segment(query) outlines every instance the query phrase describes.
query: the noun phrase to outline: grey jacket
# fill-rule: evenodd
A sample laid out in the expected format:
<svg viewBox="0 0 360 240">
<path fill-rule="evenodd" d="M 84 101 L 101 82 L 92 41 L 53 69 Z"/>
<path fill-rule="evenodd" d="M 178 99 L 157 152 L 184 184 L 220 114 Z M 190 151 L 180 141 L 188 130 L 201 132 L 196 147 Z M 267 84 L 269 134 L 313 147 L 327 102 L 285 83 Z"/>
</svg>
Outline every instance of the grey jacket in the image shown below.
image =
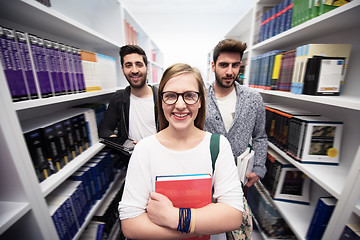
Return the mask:
<svg viewBox="0 0 360 240">
<path fill-rule="evenodd" d="M 263 178 L 266 172 L 265 164 L 266 160 L 268 143 L 267 136 L 265 130 L 265 109 L 261 95 L 253 89 L 243 86 L 236 82 L 235 81 L 235 86 L 237 97 L 235 114 L 233 123 L 228 132 L 226 132 L 225 126 L 220 113 L 214 93 L 213 83 L 208 89 L 206 112 L 205 130 L 214 133 L 218 133 L 224 135 L 230 142 L 235 160 L 239 155 L 245 151 L 252 136 L 252 146 L 255 153 L 254 165 L 253 172 L 257 174 L 260 178 Z"/>
</svg>

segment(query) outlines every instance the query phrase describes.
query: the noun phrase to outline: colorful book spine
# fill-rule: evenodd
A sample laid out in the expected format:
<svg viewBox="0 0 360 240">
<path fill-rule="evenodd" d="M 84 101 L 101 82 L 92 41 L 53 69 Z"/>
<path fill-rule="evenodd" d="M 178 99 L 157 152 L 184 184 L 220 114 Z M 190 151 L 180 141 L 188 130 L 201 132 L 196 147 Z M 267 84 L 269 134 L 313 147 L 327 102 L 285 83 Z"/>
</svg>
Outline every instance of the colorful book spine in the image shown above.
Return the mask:
<svg viewBox="0 0 360 240">
<path fill-rule="evenodd" d="M 0 52 L 1 61 L 6 78 L 7 82 L 11 95 L 14 102 L 27 100 L 29 99 L 28 90 L 24 77 L 21 64 L 21 57 L 17 45 L 15 37 L 15 33 L 12 29 L 1 27 L 0 32 L 1 47 Z"/>
<path fill-rule="evenodd" d="M 24 75 L 25 81 L 27 85 L 30 99 L 38 99 L 39 97 L 35 79 L 33 66 L 31 60 L 30 52 L 28 44 L 27 36 L 24 32 L 16 31 L 15 30 L 15 34 L 19 53 L 20 53 L 20 57 L 22 68 Z"/>
<path fill-rule="evenodd" d="M 78 93 L 79 89 L 76 77 L 74 62 L 74 60 L 72 52 L 72 47 L 68 45 L 65 45 L 65 54 L 68 68 L 68 72 L 70 81 L 70 88 L 72 89 L 73 93 Z"/>
<path fill-rule="evenodd" d="M 61 52 L 59 48 L 59 43 L 54 41 L 52 41 L 51 44 L 52 44 L 54 60 L 56 77 L 55 77 L 58 81 L 60 93 L 61 95 L 66 94 L 66 85 L 64 77 L 64 73 L 61 62 Z"/>
<path fill-rule="evenodd" d="M 61 94 L 61 87 L 60 78 L 58 78 L 56 62 L 56 58 L 54 52 L 53 46 L 51 41 L 46 39 L 44 39 L 44 46 L 45 56 L 48 68 L 49 74 L 50 79 L 51 77 L 51 83 L 52 81 L 54 91 L 54 95 L 57 96 Z"/>
<path fill-rule="evenodd" d="M 48 159 L 46 150 L 44 145 L 43 140 L 40 129 L 37 129 L 27 132 L 24 133 L 24 136 L 27 146 L 29 152 L 32 160 L 36 175 L 37 175 L 39 182 L 41 182 L 49 177 L 52 173 Z"/>
<path fill-rule="evenodd" d="M 63 76 L 65 84 L 66 92 L 67 94 L 71 94 L 74 93 L 74 89 L 73 88 L 70 74 L 69 69 L 69 65 L 67 60 L 66 47 L 64 44 L 60 43 L 59 42 L 59 47 L 60 53 L 59 51 L 61 66 L 62 66 Z"/>
<path fill-rule="evenodd" d="M 86 90 L 86 88 L 85 83 L 83 70 L 81 62 L 81 58 L 80 49 L 76 48 L 73 48 L 74 65 L 75 67 L 76 77 L 78 84 L 79 88 L 79 92 L 85 92 Z"/>
<path fill-rule="evenodd" d="M 52 84 L 50 81 L 48 69 L 46 61 L 46 56 L 45 56 L 43 39 L 39 38 L 34 35 L 30 34 L 28 35 L 29 39 L 29 43 L 31 52 L 32 62 L 34 63 L 34 67 L 36 72 L 37 79 L 41 95 L 42 98 L 51 97 L 53 94 L 52 88 Z"/>
<path fill-rule="evenodd" d="M 277 90 L 290 92 L 294 65 L 296 53 L 296 50 L 289 50 L 291 51 L 284 52 L 282 58 L 280 69 L 279 78 L 277 82 Z"/>
</svg>

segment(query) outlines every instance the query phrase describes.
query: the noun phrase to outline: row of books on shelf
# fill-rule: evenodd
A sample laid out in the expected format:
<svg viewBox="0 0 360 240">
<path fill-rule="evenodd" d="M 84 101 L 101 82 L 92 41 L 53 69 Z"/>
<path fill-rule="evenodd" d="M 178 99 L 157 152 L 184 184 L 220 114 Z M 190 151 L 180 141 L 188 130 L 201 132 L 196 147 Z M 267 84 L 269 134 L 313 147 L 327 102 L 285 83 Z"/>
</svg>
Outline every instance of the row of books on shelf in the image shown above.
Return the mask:
<svg viewBox="0 0 360 240">
<path fill-rule="evenodd" d="M 249 82 L 249 87 L 290 92 L 296 94 L 321 95 L 340 95 L 345 81 L 345 76 L 349 61 L 352 44 L 305 44 L 291 50 L 275 50 L 256 56 L 251 59 L 251 68 Z"/>
<path fill-rule="evenodd" d="M 80 93 L 88 91 L 99 90 L 107 88 L 112 88 L 116 86 L 116 59 L 103 55 L 92 52 L 82 50 L 76 47 L 40 37 L 34 34 L 28 33 L 5 27 L 0 27 L 0 60 L 7 82 L 11 96 L 14 102 L 68 94 Z"/>
<path fill-rule="evenodd" d="M 314 240 L 321 239 L 324 233 L 328 223 L 335 208 L 337 200 L 333 197 L 320 197 L 317 202 L 311 221 L 306 234 L 306 239 L 309 240 Z"/>
<path fill-rule="evenodd" d="M 309 177 L 305 174 L 295 167 L 285 159 L 271 149 L 268 149 L 266 164 L 267 171 L 262 181 L 261 181 L 263 185 L 273 199 L 275 200 L 294 203 L 308 205 L 310 204 L 310 187 L 311 181 Z"/>
<path fill-rule="evenodd" d="M 256 13 L 254 41 L 254 45 L 274 36 L 309 20 L 347 3 L 352 0 L 336 1 L 310 0 L 306 1 L 300 0 L 283 0 L 278 4 L 274 6 L 262 6 Z"/>
<path fill-rule="evenodd" d="M 138 44 L 139 34 L 134 28 L 128 21 L 124 20 L 125 32 L 125 40 L 126 44 L 135 45 L 137 45 Z"/>
<path fill-rule="evenodd" d="M 99 140 L 98 135 L 98 127 L 106 108 L 106 104 L 85 104 L 69 109 L 52 113 L 46 117 L 29 119 L 22 122 L 22 127 L 23 133 L 39 182 L 43 181 L 51 175 L 61 170 L 66 165 Z M 103 106 L 103 111 L 98 110 Z M 97 110 L 94 109 L 97 105 Z"/>
<path fill-rule="evenodd" d="M 113 180 L 114 180 L 114 173 L 110 151 L 101 151 L 87 162 L 72 175 L 46 197 L 46 201 L 49 208 L 49 212 L 58 234 L 60 240 L 72 239 L 77 233 L 82 226 L 91 208 L 104 194 Z"/>
<path fill-rule="evenodd" d="M 124 185 L 121 178 L 125 178 L 126 171 L 124 171 L 120 178 L 120 183 L 122 187 L 118 186 L 112 189 L 112 191 L 107 194 L 107 198 L 103 201 L 101 206 L 98 210 L 94 215 L 92 219 L 93 221 L 103 225 L 102 230 L 102 235 L 99 231 L 97 235 L 102 237 L 99 239 L 108 239 L 113 234 L 115 228 L 115 233 L 120 227 L 119 218 L 118 205 L 121 199 L 124 188 Z M 88 227 L 84 232 L 80 239 L 95 239 L 92 237 L 90 238 L 86 237 Z"/>
<path fill-rule="evenodd" d="M 257 221 L 262 229 L 268 237 L 278 239 L 282 238 L 297 239 L 291 233 L 292 233 L 288 226 L 284 221 L 277 208 L 273 200 L 290 202 L 294 204 L 303 203 L 309 204 L 310 199 L 309 194 L 309 187 L 310 181 L 308 177 L 292 166 L 274 152 L 269 149 L 268 158 L 266 164 L 268 171 L 261 183 L 257 182 L 248 191 L 248 202 Z M 329 222 L 337 201 L 335 197 L 320 197 L 317 201 L 312 217 L 305 235 L 305 239 L 310 240 L 314 240 L 321 239 Z M 341 240 L 350 239 L 359 239 L 360 233 L 360 224 L 347 224 L 340 238 Z"/>
<path fill-rule="evenodd" d="M 258 38 L 255 43 L 263 41 L 274 36 L 291 28 L 293 7 L 293 0 L 283 0 L 278 4 L 272 7 L 266 6 L 262 7 L 257 13 L 257 20 L 256 24 L 259 24 L 260 29 Z"/>
<path fill-rule="evenodd" d="M 301 1 L 303 0 L 293 0 L 294 7 L 293 11 L 292 26 L 290 27 L 294 27 L 313 18 L 317 17 L 347 3 L 353 1 L 351 0 L 335 0 L 331 1 L 317 0 Z"/>
<path fill-rule="evenodd" d="M 333 165 L 338 165 L 339 161 L 341 142 L 343 127 L 343 122 L 341 121 L 320 116 L 320 114 L 311 112 L 301 109 L 278 104 L 265 103 L 266 117 L 266 131 L 269 141 L 286 153 L 294 159 L 302 163 L 322 164 Z"/>
<path fill-rule="evenodd" d="M 360 223 L 350 223 L 346 224 L 345 228 L 339 240 L 360 240 Z"/>
</svg>

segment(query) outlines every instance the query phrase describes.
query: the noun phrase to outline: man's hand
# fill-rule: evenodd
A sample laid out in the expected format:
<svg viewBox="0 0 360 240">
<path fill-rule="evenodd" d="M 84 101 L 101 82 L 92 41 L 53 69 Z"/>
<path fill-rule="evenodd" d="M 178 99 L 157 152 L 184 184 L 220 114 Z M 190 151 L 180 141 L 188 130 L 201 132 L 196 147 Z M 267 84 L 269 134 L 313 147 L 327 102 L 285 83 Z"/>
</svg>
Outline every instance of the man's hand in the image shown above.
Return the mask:
<svg viewBox="0 0 360 240">
<path fill-rule="evenodd" d="M 248 181 L 246 185 L 247 187 L 251 187 L 255 182 L 257 182 L 260 178 L 253 172 L 250 173 L 245 176 L 248 178 Z"/>
</svg>

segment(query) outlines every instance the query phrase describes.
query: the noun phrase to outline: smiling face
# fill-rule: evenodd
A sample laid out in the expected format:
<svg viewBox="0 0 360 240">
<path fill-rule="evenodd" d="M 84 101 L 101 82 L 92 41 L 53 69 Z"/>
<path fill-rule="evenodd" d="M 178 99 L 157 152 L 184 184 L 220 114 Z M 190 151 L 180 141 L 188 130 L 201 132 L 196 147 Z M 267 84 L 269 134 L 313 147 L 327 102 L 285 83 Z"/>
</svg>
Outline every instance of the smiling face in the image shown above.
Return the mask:
<svg viewBox="0 0 360 240">
<path fill-rule="evenodd" d="M 145 64 L 141 55 L 136 53 L 131 53 L 133 54 L 128 54 L 124 56 L 123 73 L 132 88 L 140 88 L 146 85 L 146 80 L 148 67 Z"/>
<path fill-rule="evenodd" d="M 183 96 L 179 96 L 177 102 L 171 105 L 167 104 L 162 101 L 162 106 L 164 115 L 166 119 L 169 123 L 169 127 L 174 128 L 178 130 L 183 130 L 188 129 L 195 126 L 194 122 L 198 114 L 199 109 L 201 106 L 201 100 L 199 99 L 195 104 L 189 105 L 184 102 Z M 182 93 L 191 91 L 195 92 L 199 92 L 198 83 L 193 73 L 185 73 L 174 77 L 169 80 L 164 87 L 163 92 L 167 92 L 169 91 L 177 93 Z"/>
<path fill-rule="evenodd" d="M 218 57 L 217 61 L 215 66 L 213 62 L 212 68 L 215 73 L 216 83 L 218 85 L 224 88 L 228 88 L 232 87 L 237 76 L 240 70 L 241 62 L 241 58 L 240 53 L 224 52 L 222 52 Z"/>
</svg>

